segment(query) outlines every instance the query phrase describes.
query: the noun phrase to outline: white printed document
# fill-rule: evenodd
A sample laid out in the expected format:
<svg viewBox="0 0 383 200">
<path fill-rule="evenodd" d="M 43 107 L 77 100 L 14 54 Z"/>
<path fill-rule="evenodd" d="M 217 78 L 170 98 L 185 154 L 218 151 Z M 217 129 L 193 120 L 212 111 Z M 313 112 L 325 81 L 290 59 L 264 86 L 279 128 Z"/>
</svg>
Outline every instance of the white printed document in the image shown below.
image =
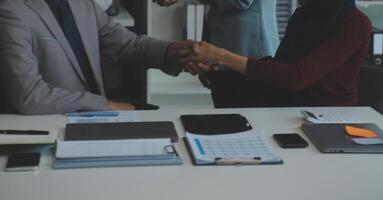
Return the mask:
<svg viewBox="0 0 383 200">
<path fill-rule="evenodd" d="M 305 110 L 302 110 L 302 114 L 305 118 L 306 121 L 317 124 L 324 123 L 363 123 L 363 121 L 361 120 L 356 116 L 350 113 L 339 113 L 331 112 L 322 113 Z"/>
<path fill-rule="evenodd" d="M 130 140 L 107 140 L 79 141 L 61 141 L 57 143 L 56 157 L 61 159 L 70 158 L 91 158 L 114 157 L 143 156 L 161 156 L 173 153 L 174 150 L 170 139 L 132 139 Z"/>
<path fill-rule="evenodd" d="M 181 158 L 177 153 L 174 147 L 169 139 L 138 139 L 136 140 L 113 140 L 105 141 L 107 140 L 97 141 L 62 141 L 57 143 L 56 156 L 54 164 L 54 169 L 84 168 L 93 167 L 104 167 L 127 166 L 167 165 L 180 165 L 183 163 Z"/>
<path fill-rule="evenodd" d="M 207 164 L 211 163 L 218 164 L 234 164 L 238 163 L 251 164 L 273 164 L 282 163 L 282 159 L 271 151 L 271 147 L 267 144 L 266 139 L 264 134 L 264 130 L 259 130 L 257 131 L 251 130 L 245 132 L 232 134 L 214 135 L 199 135 L 190 133 L 186 133 L 187 140 L 197 164 Z"/>
</svg>

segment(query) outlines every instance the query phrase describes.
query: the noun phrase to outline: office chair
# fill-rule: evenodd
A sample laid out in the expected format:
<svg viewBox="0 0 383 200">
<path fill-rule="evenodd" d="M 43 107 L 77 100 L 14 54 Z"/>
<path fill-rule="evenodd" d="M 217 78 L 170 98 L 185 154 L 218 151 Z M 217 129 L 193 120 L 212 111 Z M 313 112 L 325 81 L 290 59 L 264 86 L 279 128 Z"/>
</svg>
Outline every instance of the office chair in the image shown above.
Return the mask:
<svg viewBox="0 0 383 200">
<path fill-rule="evenodd" d="M 381 113 L 383 113 L 383 67 L 381 66 L 373 66 L 368 64 L 364 64 L 364 65 L 361 69 L 358 80 L 358 89 L 359 105 L 362 106 L 370 106 L 372 107 Z"/>
<path fill-rule="evenodd" d="M 0 114 L 13 114 L 17 113 L 17 112 L 7 99 L 5 93 L 5 91 L 1 84 L 0 85 Z"/>
<path fill-rule="evenodd" d="M 5 112 L 5 97 L 3 91 L 3 89 L 0 89 L 0 114 L 4 114 Z"/>
<path fill-rule="evenodd" d="M 120 102 L 127 102 L 133 104 L 137 110 L 158 110 L 159 108 L 157 105 L 147 104 L 147 71 L 145 67 L 138 64 L 130 64 L 133 66 L 121 66 L 106 58 L 102 58 L 102 71 L 104 82 L 104 87 L 106 92 L 106 96 L 108 99 Z"/>
<path fill-rule="evenodd" d="M 114 100 L 121 101 L 126 101 L 135 104 L 145 105 L 147 102 L 147 73 L 146 66 L 141 66 L 137 64 L 129 66 L 120 66 L 108 58 L 102 57 L 101 60 L 102 64 L 102 68 L 104 83 L 107 98 Z M 135 19 L 135 23 L 134 27 L 129 27 L 129 29 L 137 34 L 147 34 L 147 1 L 137 0 L 114 0 L 114 3 L 118 5 L 126 8 L 133 17 Z"/>
</svg>

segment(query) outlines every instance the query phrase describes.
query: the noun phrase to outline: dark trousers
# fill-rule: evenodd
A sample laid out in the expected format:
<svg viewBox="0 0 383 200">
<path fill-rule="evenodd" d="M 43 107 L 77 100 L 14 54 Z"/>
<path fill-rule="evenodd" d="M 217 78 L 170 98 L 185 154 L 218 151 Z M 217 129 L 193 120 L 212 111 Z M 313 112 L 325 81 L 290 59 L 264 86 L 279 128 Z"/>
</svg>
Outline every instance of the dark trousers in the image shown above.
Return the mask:
<svg viewBox="0 0 383 200">
<path fill-rule="evenodd" d="M 216 108 L 237 108 L 260 107 L 279 107 L 302 106 L 308 105 L 308 99 L 300 92 L 294 92 L 289 90 L 274 86 L 271 84 L 254 81 L 249 81 L 246 76 L 233 71 L 221 71 L 208 74 L 208 78 L 212 94 L 213 101 Z"/>
</svg>

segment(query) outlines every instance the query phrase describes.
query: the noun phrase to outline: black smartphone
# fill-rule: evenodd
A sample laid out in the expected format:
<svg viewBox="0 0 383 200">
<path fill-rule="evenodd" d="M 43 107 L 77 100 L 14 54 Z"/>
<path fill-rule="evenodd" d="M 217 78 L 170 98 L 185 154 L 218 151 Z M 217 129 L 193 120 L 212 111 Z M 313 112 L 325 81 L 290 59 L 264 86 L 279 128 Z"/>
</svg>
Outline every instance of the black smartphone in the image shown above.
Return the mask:
<svg viewBox="0 0 383 200">
<path fill-rule="evenodd" d="M 280 147 L 285 148 L 304 148 L 308 146 L 308 144 L 299 134 L 293 133 L 288 133 L 284 134 L 274 134 L 273 136 L 274 140 L 278 143 Z"/>
<path fill-rule="evenodd" d="M 8 156 L 8 160 L 6 166 L 5 171 L 11 172 L 12 171 L 30 171 L 37 170 L 37 169 L 39 165 L 41 154 L 39 153 L 14 153 L 16 154 L 11 154 Z"/>
</svg>

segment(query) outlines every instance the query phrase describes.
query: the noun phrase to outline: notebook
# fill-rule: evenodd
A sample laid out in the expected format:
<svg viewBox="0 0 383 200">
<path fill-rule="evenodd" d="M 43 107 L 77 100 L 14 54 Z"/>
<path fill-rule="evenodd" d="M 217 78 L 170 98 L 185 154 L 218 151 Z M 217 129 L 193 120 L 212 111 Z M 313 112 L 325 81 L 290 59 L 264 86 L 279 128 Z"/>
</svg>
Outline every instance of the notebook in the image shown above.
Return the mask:
<svg viewBox="0 0 383 200">
<path fill-rule="evenodd" d="M 109 140 L 132 139 L 158 139 L 160 138 L 165 139 L 170 138 L 172 142 L 178 141 L 178 136 L 174 126 L 173 122 L 168 122 L 133 122 L 111 123 L 89 123 L 71 124 L 67 124 L 65 132 L 65 140 L 68 141 L 95 140 Z"/>
<path fill-rule="evenodd" d="M 319 150 L 320 152 L 327 153 L 383 153 L 383 144 L 362 145 L 357 143 L 358 140 L 354 141 L 354 138 L 350 136 L 346 133 L 345 127 L 349 126 L 371 130 L 379 134 L 380 138 L 383 139 L 383 133 L 381 129 L 377 125 L 369 123 L 359 123 L 355 124 L 345 123 L 334 124 L 333 122 L 329 124 L 303 124 L 302 127 L 303 132 L 306 134 Z"/>
<path fill-rule="evenodd" d="M 70 168 L 98 167 L 121 166 L 153 165 L 178 165 L 182 164 L 182 160 L 179 156 L 171 142 L 170 139 L 134 139 L 130 140 L 111 140 L 105 141 L 101 140 L 89 141 L 61 141 L 57 143 L 56 154 L 56 159 L 53 167 L 57 169 Z"/>
</svg>

